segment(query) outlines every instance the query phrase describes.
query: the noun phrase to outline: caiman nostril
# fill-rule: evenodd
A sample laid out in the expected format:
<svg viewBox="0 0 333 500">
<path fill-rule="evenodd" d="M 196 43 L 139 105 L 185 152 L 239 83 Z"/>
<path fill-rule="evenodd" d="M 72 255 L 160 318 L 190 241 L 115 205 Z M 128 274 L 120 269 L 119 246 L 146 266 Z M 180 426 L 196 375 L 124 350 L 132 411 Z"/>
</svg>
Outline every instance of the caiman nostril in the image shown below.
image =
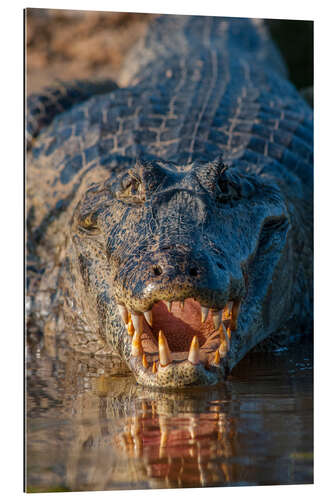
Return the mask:
<svg viewBox="0 0 333 500">
<path fill-rule="evenodd" d="M 153 269 L 154 275 L 157 276 L 161 275 L 162 273 L 162 268 L 159 266 L 154 266 Z"/>
<path fill-rule="evenodd" d="M 194 277 L 198 276 L 198 269 L 194 267 L 191 267 L 189 270 L 189 272 L 190 276 Z"/>
</svg>

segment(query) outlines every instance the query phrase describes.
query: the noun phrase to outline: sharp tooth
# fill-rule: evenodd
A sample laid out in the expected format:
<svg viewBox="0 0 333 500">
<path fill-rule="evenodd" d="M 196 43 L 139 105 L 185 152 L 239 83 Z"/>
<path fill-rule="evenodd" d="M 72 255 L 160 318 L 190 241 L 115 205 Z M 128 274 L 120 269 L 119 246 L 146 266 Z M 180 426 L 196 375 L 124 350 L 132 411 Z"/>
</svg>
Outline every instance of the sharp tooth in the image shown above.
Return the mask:
<svg viewBox="0 0 333 500">
<path fill-rule="evenodd" d="M 172 301 L 167 301 L 166 303 L 168 311 L 171 312 L 172 306 Z"/>
<path fill-rule="evenodd" d="M 166 366 L 172 362 L 172 358 L 170 350 L 166 339 L 161 329 L 159 332 L 158 346 L 159 348 L 159 358 L 160 364 L 162 367 Z"/>
<path fill-rule="evenodd" d="M 240 305 L 240 301 L 235 301 L 233 304 L 231 316 L 231 322 L 230 326 L 231 330 L 236 330 L 237 328 L 237 322 L 239 311 Z"/>
<path fill-rule="evenodd" d="M 201 307 L 201 321 L 203 324 L 206 320 L 208 315 L 209 309 L 209 308 L 202 306 Z"/>
<path fill-rule="evenodd" d="M 147 369 L 149 365 L 148 366 L 148 362 L 145 354 L 143 354 L 142 357 L 142 364 L 145 369 Z"/>
<path fill-rule="evenodd" d="M 129 335 L 133 336 L 134 332 L 134 327 L 131 319 L 130 319 L 128 324 L 127 327 Z"/>
<path fill-rule="evenodd" d="M 220 361 L 220 356 L 219 349 L 217 349 L 214 356 L 213 362 L 215 365 L 219 365 Z"/>
<path fill-rule="evenodd" d="M 193 365 L 199 364 L 199 359 L 200 349 L 198 339 L 199 338 L 195 335 L 192 340 L 189 352 L 188 359 Z"/>
<path fill-rule="evenodd" d="M 129 319 L 128 318 L 128 312 L 126 307 L 122 305 L 118 304 L 118 310 L 121 317 L 125 324 L 127 325 Z"/>
<path fill-rule="evenodd" d="M 229 326 L 227 329 L 227 334 L 230 341 L 231 338 L 231 329 Z"/>
<path fill-rule="evenodd" d="M 144 312 L 144 316 L 147 322 L 151 327 L 153 323 L 153 315 L 152 310 L 147 310 L 149 311 Z"/>
<path fill-rule="evenodd" d="M 135 331 L 140 335 L 142 334 L 143 330 L 143 315 L 141 314 L 132 313 L 131 316 L 131 317 Z"/>
<path fill-rule="evenodd" d="M 222 311 L 220 310 L 218 311 L 213 311 L 213 320 L 215 329 L 216 331 L 219 327 L 221 323 Z"/>
<path fill-rule="evenodd" d="M 156 373 L 157 372 L 157 368 L 156 363 L 154 360 L 152 367 L 152 373 Z"/>
<path fill-rule="evenodd" d="M 222 358 L 225 357 L 228 352 L 230 348 L 230 344 L 228 335 L 226 331 L 223 323 L 222 323 L 219 331 L 220 333 L 220 345 L 218 351 L 220 355 Z"/>
<path fill-rule="evenodd" d="M 228 301 L 224 309 L 223 310 L 222 319 L 225 320 L 230 319 L 231 317 L 232 308 L 233 304 L 233 301 Z"/>
<path fill-rule="evenodd" d="M 138 357 L 142 355 L 143 351 L 141 341 L 140 335 L 136 332 L 135 331 L 132 341 L 132 348 L 131 352 L 132 356 Z"/>
<path fill-rule="evenodd" d="M 183 310 L 184 309 L 185 301 L 184 300 L 180 302 L 180 308 Z"/>
<path fill-rule="evenodd" d="M 230 348 L 230 342 L 229 340 L 230 338 L 223 322 L 222 321 L 219 330 L 221 343 L 226 344 L 226 347 L 228 351 Z M 227 329 L 230 330 L 230 328 Z"/>
<path fill-rule="evenodd" d="M 228 351 L 227 344 L 226 342 L 221 342 L 221 343 L 218 350 L 221 357 L 222 358 L 223 358 L 227 355 Z"/>
<path fill-rule="evenodd" d="M 223 321 L 222 321 L 218 331 L 219 331 L 221 341 L 222 340 L 224 340 L 226 338 L 227 334 L 227 332 L 224 324 Z"/>
</svg>

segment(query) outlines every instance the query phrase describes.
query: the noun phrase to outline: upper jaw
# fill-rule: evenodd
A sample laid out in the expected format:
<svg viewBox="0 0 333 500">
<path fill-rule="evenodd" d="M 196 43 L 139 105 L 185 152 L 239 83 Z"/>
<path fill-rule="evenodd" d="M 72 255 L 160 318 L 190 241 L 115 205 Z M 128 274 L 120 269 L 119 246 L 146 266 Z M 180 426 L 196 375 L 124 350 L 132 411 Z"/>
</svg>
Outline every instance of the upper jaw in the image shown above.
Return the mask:
<svg viewBox="0 0 333 500">
<path fill-rule="evenodd" d="M 187 339 L 187 347 L 183 349 L 172 349 L 173 342 L 162 330 L 154 332 L 154 316 L 159 307 L 163 307 L 169 310 L 184 308 L 185 313 L 196 299 L 187 296 L 183 303 L 174 301 L 160 301 L 155 308 L 145 311 L 134 312 L 129 310 L 124 304 L 118 304 L 118 311 L 125 326 L 126 336 L 125 344 L 127 348 L 129 365 L 139 383 L 146 386 L 171 389 L 190 386 L 213 385 L 225 379 L 229 370 L 229 356 L 232 350 L 233 337 L 236 332 L 239 312 L 241 308 L 241 297 L 226 301 L 223 308 L 202 306 L 197 302 L 197 308 L 200 312 L 202 329 L 209 326 L 209 333 L 203 337 L 199 334 Z M 159 322 L 156 317 L 155 322 Z"/>
</svg>

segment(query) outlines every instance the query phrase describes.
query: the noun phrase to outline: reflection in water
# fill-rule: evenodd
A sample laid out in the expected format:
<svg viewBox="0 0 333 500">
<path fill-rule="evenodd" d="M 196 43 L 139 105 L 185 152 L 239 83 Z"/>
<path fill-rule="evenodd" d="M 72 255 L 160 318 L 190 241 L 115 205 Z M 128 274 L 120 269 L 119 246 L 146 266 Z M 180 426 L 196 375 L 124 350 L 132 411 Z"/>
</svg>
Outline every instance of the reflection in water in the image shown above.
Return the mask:
<svg viewBox="0 0 333 500">
<path fill-rule="evenodd" d="M 245 485 L 311 483 L 313 479 L 312 378 L 312 364 L 311 347 L 304 346 L 272 354 L 252 353 L 236 368 L 231 379 L 220 387 L 188 390 L 175 393 L 157 392 L 138 387 L 131 376 L 115 376 L 105 363 L 89 357 L 85 358 L 59 349 L 56 356 L 49 357 L 44 346 L 35 345 L 29 347 L 27 369 L 27 453 L 26 470 L 28 491 L 60 491 Z"/>
</svg>

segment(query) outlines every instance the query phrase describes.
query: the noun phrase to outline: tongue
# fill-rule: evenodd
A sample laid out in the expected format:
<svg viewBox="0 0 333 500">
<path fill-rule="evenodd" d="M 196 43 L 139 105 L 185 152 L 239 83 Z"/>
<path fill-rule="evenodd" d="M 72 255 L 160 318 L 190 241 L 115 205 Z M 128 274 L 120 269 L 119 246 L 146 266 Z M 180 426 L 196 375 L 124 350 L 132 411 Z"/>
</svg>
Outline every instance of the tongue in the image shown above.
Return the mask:
<svg viewBox="0 0 333 500">
<path fill-rule="evenodd" d="M 160 329 L 163 331 L 167 339 L 171 351 L 176 352 L 189 350 L 192 339 L 194 335 L 198 336 L 200 346 L 204 343 L 209 335 L 215 329 L 210 314 L 204 324 L 201 323 L 201 305 L 193 299 L 186 299 L 183 310 L 179 302 L 173 302 L 171 313 L 169 312 L 165 303 L 161 301 L 154 305 L 153 310 L 153 331 L 156 338 Z"/>
</svg>

